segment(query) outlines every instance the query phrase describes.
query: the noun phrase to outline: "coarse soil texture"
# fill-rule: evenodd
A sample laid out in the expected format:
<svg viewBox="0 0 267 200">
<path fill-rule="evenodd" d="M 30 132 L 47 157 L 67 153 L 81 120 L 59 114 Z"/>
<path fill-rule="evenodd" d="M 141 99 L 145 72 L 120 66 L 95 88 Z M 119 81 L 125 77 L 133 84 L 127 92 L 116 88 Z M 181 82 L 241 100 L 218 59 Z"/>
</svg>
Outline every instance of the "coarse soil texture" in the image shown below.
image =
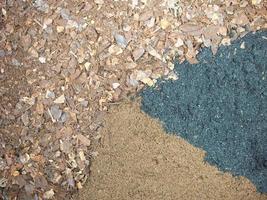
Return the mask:
<svg viewBox="0 0 267 200">
<path fill-rule="evenodd" d="M 192 65 L 187 62 L 183 64 L 176 64 L 176 71 L 179 75 L 178 81 L 161 81 L 156 89 L 152 88 L 145 90 L 142 94 L 142 109 L 150 115 L 161 120 L 163 122 L 167 132 L 176 133 L 197 147 L 203 148 L 207 153 L 206 159 L 210 164 L 218 166 L 218 168 L 224 171 L 230 172 L 235 175 L 248 177 L 255 184 L 259 192 L 267 192 L 267 107 L 267 85 L 266 74 L 267 64 L 266 60 L 267 52 L 267 32 L 259 32 L 255 33 L 251 33 L 227 47 L 221 47 L 214 58 L 208 49 L 203 50 L 199 57 L 199 64 Z"/>
<path fill-rule="evenodd" d="M 79 197 L 73 199 L 86 200 L 145 200 L 188 200 L 192 199 L 241 200 L 247 199 L 249 200 L 266 199 L 266 196 L 257 193 L 254 185 L 247 179 L 242 177 L 236 178 L 229 174 L 220 172 L 217 168 L 204 163 L 205 152 L 191 145 L 179 136 L 171 135 L 167 135 L 158 121 L 141 112 L 139 103 L 128 103 L 113 108 L 105 118 L 104 127 L 100 133 L 102 137 L 97 148 L 98 155 L 92 164 L 92 172 L 87 185 L 80 193 Z"/>
</svg>

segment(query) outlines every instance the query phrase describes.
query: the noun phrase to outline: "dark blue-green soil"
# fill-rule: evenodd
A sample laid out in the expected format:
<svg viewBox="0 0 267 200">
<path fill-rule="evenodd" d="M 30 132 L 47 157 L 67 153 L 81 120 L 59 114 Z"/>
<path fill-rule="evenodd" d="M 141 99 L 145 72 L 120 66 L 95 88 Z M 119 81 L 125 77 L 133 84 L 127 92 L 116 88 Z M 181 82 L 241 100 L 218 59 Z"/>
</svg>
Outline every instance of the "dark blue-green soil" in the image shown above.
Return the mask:
<svg viewBox="0 0 267 200">
<path fill-rule="evenodd" d="M 215 57 L 214 57 L 209 49 L 203 49 L 198 58 L 200 62 L 196 65 L 192 65 L 186 62 L 182 64 L 176 64 L 175 70 L 179 75 L 179 79 L 175 81 L 159 81 L 157 88 L 147 88 L 141 93 L 142 99 L 142 109 L 152 117 L 160 119 L 163 123 L 167 131 L 179 135 L 187 140 L 192 144 L 203 149 L 207 152 L 206 159 L 209 163 L 217 166 L 221 170 L 230 172 L 235 175 L 245 176 L 252 181 L 260 192 L 267 192 L 267 70 L 267 31 L 254 34 L 249 34 L 227 47 L 221 47 Z M 240 48 L 243 41 L 245 44 L 245 49 Z"/>
</svg>

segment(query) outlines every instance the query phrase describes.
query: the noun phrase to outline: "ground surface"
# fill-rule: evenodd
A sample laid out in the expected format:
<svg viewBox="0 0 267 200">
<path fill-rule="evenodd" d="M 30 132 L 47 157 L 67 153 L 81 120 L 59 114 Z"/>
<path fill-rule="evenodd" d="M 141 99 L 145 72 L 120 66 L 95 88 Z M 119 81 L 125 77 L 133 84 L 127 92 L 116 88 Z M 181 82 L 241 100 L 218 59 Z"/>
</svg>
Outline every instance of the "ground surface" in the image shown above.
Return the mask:
<svg viewBox="0 0 267 200">
<path fill-rule="evenodd" d="M 90 175 L 91 159 L 97 155 L 91 143 L 99 137 L 98 132 L 101 128 L 103 117 L 111 106 L 134 95 L 146 86 L 153 86 L 160 77 L 177 80 L 177 76 L 173 73 L 174 57 L 178 56 L 179 62 L 186 60 L 197 64 L 196 56 L 202 47 L 210 47 L 215 54 L 220 45 L 228 45 L 233 41 L 249 32 L 267 27 L 267 5 L 261 0 L 242 1 L 238 0 L 223 1 L 183 0 L 92 0 L 88 1 L 80 0 L 0 0 L 0 198 L 22 200 L 41 199 L 70 199 L 72 194 L 83 188 Z"/>
<path fill-rule="evenodd" d="M 191 65 L 186 62 L 183 64 L 177 64 L 175 71 L 180 74 L 178 81 L 162 81 L 156 89 L 151 88 L 142 92 L 142 109 L 152 116 L 161 120 L 164 124 L 167 131 L 179 135 L 197 147 L 203 148 L 207 153 L 206 160 L 210 163 L 217 166 L 222 170 L 233 173 L 234 175 L 245 176 L 252 181 L 260 192 L 267 192 L 267 121 L 267 76 L 266 78 L 267 66 L 266 60 L 267 52 L 267 32 L 258 32 L 254 34 L 249 34 L 234 43 L 228 47 L 221 47 L 214 58 L 208 48 L 199 54 L 199 64 Z"/>
<path fill-rule="evenodd" d="M 97 158 L 93 161 L 91 177 L 88 184 L 80 193 L 79 200 L 138 200 L 158 200 L 162 199 L 167 200 L 188 200 L 192 199 L 227 200 L 253 200 L 266 199 L 266 196 L 261 195 L 256 192 L 255 186 L 243 177 L 239 178 L 234 178 L 231 174 L 221 172 L 216 168 L 204 163 L 205 152 L 194 147 L 181 138 L 173 135 L 167 135 L 158 121 L 151 118 L 142 112 L 138 103 L 129 103 L 117 107 L 111 110 L 105 118 L 104 128 L 101 132 L 101 144 L 95 149 L 99 152 Z"/>
</svg>

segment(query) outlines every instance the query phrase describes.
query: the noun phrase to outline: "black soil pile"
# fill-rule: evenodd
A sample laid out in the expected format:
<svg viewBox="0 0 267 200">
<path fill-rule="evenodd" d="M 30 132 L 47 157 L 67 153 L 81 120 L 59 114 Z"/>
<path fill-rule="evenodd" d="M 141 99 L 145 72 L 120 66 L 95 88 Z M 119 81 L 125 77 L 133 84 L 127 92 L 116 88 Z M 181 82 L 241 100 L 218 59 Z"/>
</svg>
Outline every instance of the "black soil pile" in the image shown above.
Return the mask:
<svg viewBox="0 0 267 200">
<path fill-rule="evenodd" d="M 235 175 L 241 176 L 245 176 L 252 181 L 260 192 L 267 192 L 267 79 L 266 71 L 267 67 L 267 31 L 247 35 L 243 38 L 235 42 L 231 46 L 225 47 L 221 47 L 215 57 L 212 54 L 209 49 L 204 49 L 199 56 L 199 64 L 193 65 L 186 62 L 182 64 L 176 64 L 176 71 L 179 75 L 178 81 L 160 81 L 156 88 L 148 88 L 141 94 L 143 98 L 142 103 L 142 109 L 152 116 L 161 120 L 168 132 L 173 132 L 189 141 L 190 143 L 207 151 L 206 160 L 210 163 L 217 166 L 224 171 L 228 171 Z"/>
</svg>

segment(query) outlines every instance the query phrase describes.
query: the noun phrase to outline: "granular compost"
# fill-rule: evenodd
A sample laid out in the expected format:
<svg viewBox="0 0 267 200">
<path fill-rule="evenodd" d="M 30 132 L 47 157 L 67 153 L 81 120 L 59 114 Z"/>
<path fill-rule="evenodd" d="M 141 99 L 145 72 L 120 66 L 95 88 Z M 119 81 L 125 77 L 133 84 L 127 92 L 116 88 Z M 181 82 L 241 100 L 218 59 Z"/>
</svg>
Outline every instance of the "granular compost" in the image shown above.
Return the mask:
<svg viewBox="0 0 267 200">
<path fill-rule="evenodd" d="M 175 70 L 179 77 L 177 81 L 160 81 L 156 88 L 148 88 L 142 92 L 142 109 L 150 115 L 161 120 L 167 131 L 181 136 L 197 147 L 200 147 L 207 151 L 206 160 L 213 165 L 217 166 L 224 171 L 228 171 L 237 176 L 244 176 L 250 179 L 256 186 L 259 192 L 267 192 L 267 90 L 266 72 L 267 66 L 266 58 L 267 54 L 267 31 L 261 31 L 263 32 L 251 33 L 236 41 L 230 46 L 224 46 L 220 48 L 216 56 L 213 56 L 209 49 L 203 49 L 199 56 L 199 64 L 192 65 L 187 62 L 180 64 L 177 63 Z"/>
</svg>

